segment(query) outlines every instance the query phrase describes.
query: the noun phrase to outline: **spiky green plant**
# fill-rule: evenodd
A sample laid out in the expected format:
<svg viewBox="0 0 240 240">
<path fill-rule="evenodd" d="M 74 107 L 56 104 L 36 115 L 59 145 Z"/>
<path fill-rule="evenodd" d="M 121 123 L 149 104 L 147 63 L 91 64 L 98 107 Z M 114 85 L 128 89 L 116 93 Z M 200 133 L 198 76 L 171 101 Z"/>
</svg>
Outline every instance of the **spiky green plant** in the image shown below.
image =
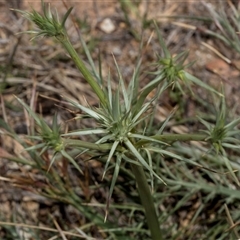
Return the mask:
<svg viewBox="0 0 240 240">
<path fill-rule="evenodd" d="M 38 145 L 28 148 L 30 151 L 42 148 L 41 154 L 50 148 L 54 153 L 49 169 L 54 163 L 58 152 L 67 158 L 77 169 L 81 170 L 74 160 L 67 152 L 67 148 L 80 149 L 84 152 L 92 153 L 97 150 L 102 153 L 102 158 L 106 157 L 103 178 L 109 169 L 110 163 L 114 161 L 114 169 L 108 197 L 105 219 L 108 213 L 109 204 L 120 169 L 123 162 L 129 164 L 131 170 L 135 177 L 139 193 L 145 212 L 147 221 L 153 240 L 160 240 L 164 238 L 159 225 L 158 217 L 156 212 L 152 195 L 147 179 L 150 175 L 152 189 L 155 178 L 163 184 L 167 182 L 153 169 L 153 155 L 156 154 L 178 160 L 204 169 L 204 166 L 191 159 L 172 150 L 170 145 L 179 141 L 204 141 L 218 149 L 225 154 L 222 147 L 232 147 L 235 141 L 234 134 L 239 132 L 234 128 L 239 123 L 239 119 L 227 124 L 224 117 L 225 115 L 223 106 L 215 126 L 210 126 L 206 121 L 200 120 L 208 129 L 202 133 L 180 134 L 164 134 L 164 129 L 171 116 L 166 119 L 155 135 L 149 135 L 147 124 L 153 117 L 153 108 L 162 92 L 169 88 L 178 87 L 184 94 L 184 85 L 191 89 L 191 83 L 197 84 L 207 90 L 217 94 L 220 98 L 224 99 L 223 95 L 187 72 L 183 63 L 187 56 L 185 52 L 172 57 L 163 40 L 157 26 L 156 27 L 160 44 L 163 50 L 164 55 L 159 57 L 158 68 L 153 79 L 144 87 L 140 88 L 139 84 L 140 60 L 130 82 L 127 87 L 120 70 L 114 58 L 119 81 L 119 90 L 113 91 L 111 84 L 111 78 L 110 73 L 106 82 L 92 65 L 93 61 L 83 40 L 81 40 L 92 69 L 92 72 L 85 66 L 70 42 L 64 25 L 72 9 L 70 8 L 60 22 L 57 13 L 53 14 L 42 1 L 43 16 L 35 11 L 30 12 L 18 11 L 39 27 L 38 31 L 29 31 L 37 36 L 55 37 L 67 51 L 99 100 L 99 107 L 85 106 L 70 99 L 66 100 L 86 114 L 84 115 L 97 123 L 93 129 L 82 129 L 62 134 L 57 124 L 56 115 L 54 119 L 52 129 L 43 121 L 20 99 L 18 100 L 35 120 L 39 128 L 39 134 L 34 137 L 42 142 Z M 93 143 L 71 139 L 71 136 L 82 136 L 85 135 L 96 135 L 98 140 Z M 157 89 L 155 95 L 151 98 L 148 94 Z M 230 164 L 226 158 L 229 171 L 233 172 Z"/>
</svg>

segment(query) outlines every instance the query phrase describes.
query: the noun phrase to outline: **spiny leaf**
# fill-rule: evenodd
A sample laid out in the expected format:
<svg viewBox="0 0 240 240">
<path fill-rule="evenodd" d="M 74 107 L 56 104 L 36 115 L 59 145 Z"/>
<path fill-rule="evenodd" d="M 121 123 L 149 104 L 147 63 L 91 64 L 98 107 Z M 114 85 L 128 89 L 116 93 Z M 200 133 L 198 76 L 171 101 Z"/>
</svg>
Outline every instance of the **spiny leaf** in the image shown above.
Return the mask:
<svg viewBox="0 0 240 240">
<path fill-rule="evenodd" d="M 142 165 L 143 166 L 151 173 L 156 177 L 162 182 L 166 185 L 166 184 L 163 180 L 163 179 L 158 176 L 150 167 L 138 151 L 131 142 L 127 139 L 125 142 L 126 145 L 134 156 L 137 158 Z"/>
<path fill-rule="evenodd" d="M 72 6 L 71 8 L 69 8 L 67 12 L 65 14 L 62 21 L 61 25 L 64 29 L 65 26 L 65 23 L 73 8 Z"/>
<path fill-rule="evenodd" d="M 61 152 L 60 150 L 61 154 L 71 162 L 82 175 L 83 173 L 79 166 L 76 162 L 65 150 L 61 150 Z"/>
<path fill-rule="evenodd" d="M 115 141 L 113 144 L 111 149 L 106 163 L 105 166 L 102 178 L 103 179 L 105 175 L 109 164 L 111 159 L 113 156 L 119 143 L 119 141 Z"/>
<path fill-rule="evenodd" d="M 189 80 L 198 85 L 212 92 L 213 92 L 222 97 L 223 97 L 225 96 L 221 93 L 220 93 L 213 88 L 209 86 L 210 85 L 204 83 L 204 82 L 192 75 L 185 71 L 184 72 L 184 77 Z"/>
<path fill-rule="evenodd" d="M 119 172 L 121 163 L 121 160 L 122 158 L 120 154 L 117 154 L 116 157 L 116 162 L 114 171 L 111 183 L 111 185 L 109 190 L 109 194 L 107 200 L 106 210 L 104 222 L 106 221 L 108 214 L 109 210 L 109 206 L 111 198 L 114 188 Z"/>
</svg>

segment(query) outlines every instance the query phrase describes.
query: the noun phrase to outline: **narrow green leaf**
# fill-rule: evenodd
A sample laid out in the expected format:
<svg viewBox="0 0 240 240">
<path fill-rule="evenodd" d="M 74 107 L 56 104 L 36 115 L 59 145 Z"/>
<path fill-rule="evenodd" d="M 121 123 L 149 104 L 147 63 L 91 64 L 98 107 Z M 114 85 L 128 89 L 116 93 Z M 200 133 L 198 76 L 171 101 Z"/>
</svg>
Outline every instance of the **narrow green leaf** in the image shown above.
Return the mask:
<svg viewBox="0 0 240 240">
<path fill-rule="evenodd" d="M 107 87 L 108 91 L 108 102 L 110 106 L 109 105 L 110 109 L 109 108 L 110 112 L 112 112 L 113 102 L 112 90 L 111 83 L 111 77 L 110 72 L 109 70 L 108 77 L 108 83 Z"/>
<path fill-rule="evenodd" d="M 115 121 L 118 121 L 120 116 L 121 116 L 120 103 L 119 93 L 119 89 L 117 89 L 115 93 L 114 95 L 113 93 L 113 102 L 112 100 L 113 104 L 112 111 L 112 116 Z"/>
<path fill-rule="evenodd" d="M 121 160 L 122 158 L 120 154 L 117 154 L 116 158 L 116 162 L 114 172 L 112 177 L 111 186 L 110 184 L 109 194 L 107 199 L 107 203 L 105 217 L 104 221 L 105 223 L 108 215 L 110 202 L 111 198 L 115 185 L 115 183 L 116 183 L 120 168 L 121 164 Z"/>
<path fill-rule="evenodd" d="M 129 109 L 127 109 L 129 105 L 129 101 L 126 88 L 125 86 L 121 72 L 114 56 L 115 55 L 112 55 L 114 60 L 115 65 L 117 69 L 119 79 L 119 83 L 121 87 L 124 100 L 125 108 L 127 110 Z"/>
<path fill-rule="evenodd" d="M 139 134 L 129 133 L 129 137 L 131 137 L 139 139 L 143 139 L 148 141 L 148 143 L 157 143 L 166 145 L 170 145 L 162 141 L 146 136 Z"/>
<path fill-rule="evenodd" d="M 77 136 L 77 135 L 81 136 L 85 135 L 100 134 L 107 133 L 107 130 L 99 128 L 100 129 L 88 129 L 75 131 L 66 133 L 61 135 L 62 136 Z"/>
<path fill-rule="evenodd" d="M 198 120 L 206 127 L 208 131 L 212 131 L 210 130 L 214 127 L 212 125 L 203 119 L 198 116 L 197 115 Z"/>
<path fill-rule="evenodd" d="M 147 93 L 147 95 L 154 89 L 155 89 L 156 86 L 165 78 L 165 74 L 161 71 L 159 71 L 158 76 L 152 80 L 146 85 L 141 89 L 142 94 L 144 93 L 145 96 Z"/>
<path fill-rule="evenodd" d="M 179 64 L 183 64 L 187 58 L 189 54 L 189 51 L 184 51 L 178 54 L 174 57 L 173 58 L 173 62 L 175 62 L 176 64 L 177 61 L 181 63 Z"/>
<path fill-rule="evenodd" d="M 240 149 L 240 145 L 235 145 L 227 143 L 222 143 L 222 146 L 225 147 L 233 149 Z"/>
<path fill-rule="evenodd" d="M 97 144 L 105 143 L 105 142 L 113 140 L 115 138 L 114 134 L 108 134 L 99 139 L 96 143 Z"/>
<path fill-rule="evenodd" d="M 228 131 L 233 129 L 235 127 L 240 123 L 240 118 L 238 118 L 234 120 L 225 126 L 225 128 L 229 129 L 228 130 Z"/>
<path fill-rule="evenodd" d="M 63 29 L 65 27 L 65 23 L 73 8 L 74 7 L 69 8 L 68 10 L 63 17 L 63 18 L 61 25 Z"/>
<path fill-rule="evenodd" d="M 39 149 L 45 146 L 47 144 L 45 143 L 41 143 L 30 147 L 24 148 L 25 151 L 30 151 Z"/>
<path fill-rule="evenodd" d="M 135 102 L 137 98 L 139 93 L 139 80 L 140 68 L 142 61 L 142 59 L 140 58 L 137 64 L 136 69 L 134 69 L 134 72 L 130 82 L 127 90 L 129 98 L 129 102 L 130 106 L 128 106 L 127 110 L 131 110 L 129 109 L 133 106 L 134 100 Z"/>
<path fill-rule="evenodd" d="M 139 98 L 133 104 L 135 105 L 133 110 L 134 114 L 138 114 L 137 113 L 144 103 L 149 93 L 157 87 L 165 78 L 165 75 L 162 71 L 161 74 L 154 79 L 142 89 Z"/>
<path fill-rule="evenodd" d="M 86 113 L 92 117 L 98 120 L 104 117 L 102 116 L 95 111 L 80 104 L 71 100 L 72 99 L 66 98 L 68 102 L 69 102 L 74 106 L 78 108 Z"/>
<path fill-rule="evenodd" d="M 126 162 L 134 164 L 138 166 L 142 166 L 143 165 L 139 163 L 141 162 L 131 159 L 124 154 L 122 157 L 122 160 L 123 158 Z"/>
<path fill-rule="evenodd" d="M 146 148 L 150 151 L 153 151 L 159 153 L 163 155 L 166 155 L 179 160 L 184 161 L 193 165 L 200 167 L 202 167 L 202 165 L 198 164 L 197 163 L 193 161 L 182 157 L 178 155 L 171 152 L 167 151 L 166 150 L 154 147 L 148 147 Z"/>
<path fill-rule="evenodd" d="M 15 96 L 15 97 L 23 106 L 34 119 L 37 123 L 40 127 L 41 125 L 41 121 L 39 117 L 35 114 L 31 108 L 20 99 L 19 98 Z"/>
<path fill-rule="evenodd" d="M 140 119 L 141 115 L 147 111 L 149 107 L 152 103 L 150 100 L 149 102 L 148 102 L 144 105 L 143 106 L 140 110 L 139 109 L 135 116 L 132 120 L 133 123 L 137 121 L 139 117 Z"/>
<path fill-rule="evenodd" d="M 44 146 L 39 154 L 40 157 L 43 153 L 47 151 L 48 147 L 45 143 Z M 39 145 L 40 145 L 40 144 L 39 143 Z"/>
<path fill-rule="evenodd" d="M 166 184 L 163 180 L 163 179 L 158 176 L 150 167 L 138 151 L 132 144 L 128 139 L 125 142 L 126 145 L 132 153 L 139 161 L 146 169 L 156 177 L 162 182 L 166 185 Z"/>
<path fill-rule="evenodd" d="M 229 160 L 226 156 L 222 156 L 222 158 L 224 161 L 226 165 L 229 170 L 231 175 L 237 184 L 239 187 L 240 185 L 239 181 L 236 175 L 233 170 L 233 169 Z M 225 153 L 225 151 L 223 152 Z M 223 154 L 225 155 L 227 154 Z"/>
<path fill-rule="evenodd" d="M 144 148 L 142 149 L 146 152 L 150 168 L 153 169 L 152 158 L 150 151 L 146 148 Z M 152 193 L 154 190 L 153 175 L 152 172 L 150 172 L 151 186 Z"/>
<path fill-rule="evenodd" d="M 158 38 L 161 46 L 164 52 L 164 56 L 167 58 L 171 58 L 171 55 L 166 45 L 164 40 L 163 39 L 158 27 L 155 21 L 154 20 L 155 30 L 156 28 Z"/>
<path fill-rule="evenodd" d="M 55 152 L 54 155 L 51 160 L 47 171 L 48 173 L 51 168 L 56 159 L 57 155 L 57 152 Z"/>
<path fill-rule="evenodd" d="M 102 178 L 103 179 L 105 175 L 108 168 L 108 166 L 110 162 L 111 158 L 112 158 L 119 143 L 119 141 L 115 141 L 113 144 L 111 149 L 107 160 L 105 166 Z"/>
<path fill-rule="evenodd" d="M 166 126 L 170 119 L 175 113 L 176 112 L 176 108 L 174 108 L 170 113 L 167 118 L 166 118 L 162 124 L 161 128 L 157 131 L 156 135 L 161 135 Z"/>
<path fill-rule="evenodd" d="M 184 71 L 184 74 L 186 78 L 187 79 L 200 86 L 212 92 L 213 92 L 222 97 L 223 97 L 225 96 L 221 93 L 220 93 L 213 88 L 211 87 L 210 86 L 199 79 L 188 73 L 189 72 Z"/>
<path fill-rule="evenodd" d="M 79 166 L 76 162 L 65 150 L 61 150 L 60 153 L 72 163 L 81 174 L 83 174 L 83 173 Z"/>
</svg>

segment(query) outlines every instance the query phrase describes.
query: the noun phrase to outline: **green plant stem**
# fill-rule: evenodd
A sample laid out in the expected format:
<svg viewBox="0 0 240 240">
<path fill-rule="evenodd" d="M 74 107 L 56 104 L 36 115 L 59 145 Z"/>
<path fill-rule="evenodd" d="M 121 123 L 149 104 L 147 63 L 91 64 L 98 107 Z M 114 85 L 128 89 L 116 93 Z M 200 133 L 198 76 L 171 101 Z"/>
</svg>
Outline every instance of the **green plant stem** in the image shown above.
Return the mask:
<svg viewBox="0 0 240 240">
<path fill-rule="evenodd" d="M 88 149 L 103 151 L 106 151 L 111 149 L 111 145 L 109 144 L 98 144 L 84 141 L 80 140 L 70 139 L 64 139 L 64 143 L 65 147 L 76 147 Z"/>
<path fill-rule="evenodd" d="M 145 210 L 145 214 L 149 229 L 150 229 L 152 240 L 161 240 L 163 239 L 159 224 L 152 196 L 150 189 L 148 185 L 146 177 L 143 168 L 134 164 L 131 164 L 131 168 L 136 180 L 137 184 L 138 191 L 141 199 L 142 204 Z"/>
<path fill-rule="evenodd" d="M 204 142 L 208 141 L 206 140 L 208 136 L 207 134 L 197 134 L 191 133 L 193 134 L 170 134 L 156 135 L 150 136 L 150 138 L 161 141 L 166 143 L 170 143 L 178 141 L 206 141 Z M 141 140 L 136 143 L 137 148 L 138 147 L 141 146 L 147 143 L 149 143 L 149 140 Z"/>
<path fill-rule="evenodd" d="M 87 68 L 84 63 L 79 56 L 74 48 L 66 35 L 60 37 L 56 37 L 58 41 L 62 44 L 69 54 L 76 65 L 77 67 L 85 78 L 88 83 L 91 87 L 98 97 L 102 105 L 106 106 L 107 104 L 106 98 L 104 93 L 100 86 L 99 85 L 95 80 L 90 72 Z"/>
<path fill-rule="evenodd" d="M 166 134 L 162 135 L 154 135 L 150 137 L 150 138 L 168 143 L 170 143 L 178 141 L 206 141 L 207 135 L 205 134 Z M 107 151 L 111 150 L 112 145 L 108 143 L 100 144 L 93 143 L 80 140 L 72 139 L 64 139 L 64 145 L 67 147 L 76 147 L 88 149 L 103 151 Z M 139 141 L 135 144 L 135 146 L 139 147 L 150 142 L 149 141 L 144 139 Z M 124 147 L 118 146 L 118 151 L 124 151 Z"/>
</svg>

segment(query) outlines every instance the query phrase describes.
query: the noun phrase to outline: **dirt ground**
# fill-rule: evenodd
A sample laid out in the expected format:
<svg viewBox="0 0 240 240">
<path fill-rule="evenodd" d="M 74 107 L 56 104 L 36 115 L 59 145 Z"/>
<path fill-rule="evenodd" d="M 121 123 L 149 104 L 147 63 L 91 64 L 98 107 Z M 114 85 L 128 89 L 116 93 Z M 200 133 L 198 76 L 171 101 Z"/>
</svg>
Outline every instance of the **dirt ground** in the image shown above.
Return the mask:
<svg viewBox="0 0 240 240">
<path fill-rule="evenodd" d="M 139 55 L 139 39 L 142 35 L 144 44 L 151 38 L 149 45 L 144 48 L 143 66 L 155 61 L 156 57 L 153 52 L 160 53 L 161 49 L 156 43 L 156 35 L 151 27 L 145 29 L 142 34 L 141 27 L 141 20 L 145 16 L 148 21 L 155 19 L 171 52 L 175 54 L 183 50 L 189 50 L 188 62 L 196 61 L 189 71 L 204 81 L 218 88 L 220 81 L 224 83 L 226 93 L 230 105 L 238 114 L 240 110 L 238 105 L 239 99 L 239 71 L 225 62 L 203 43 L 213 46 L 226 57 L 240 66 L 239 55 L 233 51 L 229 51 L 225 45 L 200 31 L 202 27 L 214 30 L 215 25 L 192 19 L 168 17 L 172 16 L 195 16 L 202 17 L 208 15 L 203 4 L 198 1 L 187 0 L 183 1 L 137 1 L 135 11 L 127 9 L 129 22 L 127 22 L 119 1 L 100 1 L 96 0 L 76 1 L 70 0 L 64 5 L 62 1 L 49 1 L 52 7 L 56 7 L 61 15 L 66 11 L 66 7 L 74 6 L 72 17 L 77 19 L 81 33 L 89 47 L 94 60 L 97 65 L 99 51 L 103 60 L 102 67 L 103 76 L 107 77 L 108 71 L 115 69 L 112 54 L 114 54 L 125 79 L 129 81 Z M 91 104 L 96 104 L 96 100 L 82 76 L 68 59 L 63 49 L 51 39 L 36 39 L 31 42 L 28 34 L 15 34 L 34 27 L 23 19 L 20 14 L 10 10 L 9 8 L 32 9 L 40 9 L 40 1 L 14 0 L 0 1 L 0 72 L 1 76 L 0 83 L 4 83 L 4 78 L 9 83 L 1 97 L 1 103 L 8 102 L 11 106 L 6 108 L 7 112 L 0 111 L 0 116 L 7 116 L 8 123 L 19 135 L 27 133 L 27 125 L 24 113 L 12 107 L 17 105 L 14 95 L 30 103 L 33 92 L 38 92 L 36 111 L 44 116 L 45 120 L 50 122 L 55 111 L 59 112 L 59 121 L 67 121 L 75 116 L 66 111 L 60 101 L 61 95 L 70 96 L 83 104 L 87 103 L 85 99 Z M 47 219 L 50 213 L 54 218 L 59 219 L 66 213 L 70 226 L 73 218 L 79 218 L 76 210 L 68 206 L 63 206 L 37 194 L 18 186 L 17 180 L 23 181 L 26 175 L 31 177 L 31 170 L 2 158 L 0 162 L 0 221 L 10 222 L 14 214 L 21 216 L 17 221 L 34 225 L 39 224 L 45 227 L 48 223 Z M 13 156 L 25 154 L 21 146 L 10 138 L 1 138 L 0 155 L 9 154 Z M 70 38 L 77 50 L 81 53 L 82 49 L 76 29 L 70 18 L 67 22 L 67 27 Z M 162 121 L 174 107 L 167 96 L 158 108 L 158 120 Z M 190 100 L 185 109 L 184 114 L 189 117 L 196 115 L 196 106 Z M 170 130 L 173 132 L 187 132 L 188 130 L 184 127 Z M 69 129 L 79 127 L 77 122 L 70 122 Z M 142 75 L 142 85 L 146 84 L 150 80 Z M 5 234 L 0 228 L 0 239 L 4 239 Z M 25 240 L 35 239 L 25 233 Z M 217 6 L 217 1 L 207 1 Z M 117 76 L 113 74 L 113 79 L 117 80 Z"/>
</svg>

